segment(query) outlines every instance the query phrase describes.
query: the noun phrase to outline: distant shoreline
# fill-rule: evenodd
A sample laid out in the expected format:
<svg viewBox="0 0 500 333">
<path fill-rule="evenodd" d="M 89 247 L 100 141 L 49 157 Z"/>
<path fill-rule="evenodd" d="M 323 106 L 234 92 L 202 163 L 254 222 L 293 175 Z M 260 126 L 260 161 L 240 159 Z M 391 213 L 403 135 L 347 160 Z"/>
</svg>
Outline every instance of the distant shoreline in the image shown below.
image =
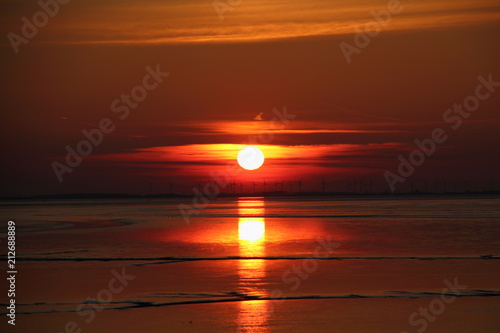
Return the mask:
<svg viewBox="0 0 500 333">
<path fill-rule="evenodd" d="M 259 197 L 279 198 L 318 197 L 389 197 L 393 198 L 402 197 L 446 196 L 455 196 L 459 197 L 468 196 L 500 196 L 500 191 L 466 192 L 450 192 L 444 193 L 424 192 L 384 193 L 365 193 L 343 192 L 293 192 L 295 193 L 276 191 L 278 192 L 242 193 L 224 193 L 217 196 L 219 198 Z M 46 200 L 55 199 L 59 200 L 63 199 L 129 199 L 172 198 L 190 198 L 194 195 L 169 193 L 145 195 L 137 194 L 115 193 L 71 193 L 69 194 L 37 195 L 23 196 L 0 197 L 0 200 Z"/>
</svg>

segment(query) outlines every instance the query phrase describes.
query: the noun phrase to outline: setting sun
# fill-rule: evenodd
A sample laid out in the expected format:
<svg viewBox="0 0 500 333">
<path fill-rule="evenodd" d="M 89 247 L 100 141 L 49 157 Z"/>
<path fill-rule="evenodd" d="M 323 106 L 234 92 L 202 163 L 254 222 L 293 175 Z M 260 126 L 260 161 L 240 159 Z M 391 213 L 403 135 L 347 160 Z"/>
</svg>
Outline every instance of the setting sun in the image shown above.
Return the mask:
<svg viewBox="0 0 500 333">
<path fill-rule="evenodd" d="M 247 146 L 241 150 L 238 154 L 237 159 L 238 162 L 241 167 L 247 170 L 254 170 L 259 168 L 263 165 L 264 161 L 264 155 L 261 150 L 256 147 L 252 146 Z"/>
</svg>

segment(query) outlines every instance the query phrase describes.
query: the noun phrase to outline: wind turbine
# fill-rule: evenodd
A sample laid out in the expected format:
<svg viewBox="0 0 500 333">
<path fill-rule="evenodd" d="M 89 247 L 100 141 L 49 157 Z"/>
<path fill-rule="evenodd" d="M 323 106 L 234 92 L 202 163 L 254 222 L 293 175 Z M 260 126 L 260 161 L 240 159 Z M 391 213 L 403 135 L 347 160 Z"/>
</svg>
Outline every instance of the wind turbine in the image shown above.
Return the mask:
<svg viewBox="0 0 500 333">
<path fill-rule="evenodd" d="M 366 192 L 365 187 L 365 182 L 364 178 L 361 178 L 359 182 L 359 187 L 360 193 L 364 193 Z"/>
<path fill-rule="evenodd" d="M 170 181 L 169 180 L 169 185 L 170 193 L 173 194 L 173 188 L 176 184 Z"/>
<path fill-rule="evenodd" d="M 353 181 L 354 192 L 357 193 L 361 193 L 362 191 L 362 183 L 360 179 L 359 181 L 355 179 Z"/>
<path fill-rule="evenodd" d="M 429 188 L 428 187 L 428 180 L 423 180 L 424 188 L 425 193 L 428 193 Z"/>
<path fill-rule="evenodd" d="M 297 183 L 298 183 L 298 191 L 300 194 L 301 190 L 302 184 L 303 179 L 299 179 Z"/>
</svg>

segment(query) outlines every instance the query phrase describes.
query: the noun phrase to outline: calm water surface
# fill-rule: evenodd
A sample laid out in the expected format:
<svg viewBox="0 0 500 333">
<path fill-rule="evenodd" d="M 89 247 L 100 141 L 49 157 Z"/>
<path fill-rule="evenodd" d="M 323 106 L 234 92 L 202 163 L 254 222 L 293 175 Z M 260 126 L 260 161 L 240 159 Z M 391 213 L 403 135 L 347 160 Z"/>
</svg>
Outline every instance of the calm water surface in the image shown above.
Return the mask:
<svg viewBox="0 0 500 333">
<path fill-rule="evenodd" d="M 500 254 L 500 199 L 491 197 L 436 197 L 395 199 L 383 198 L 260 198 L 217 199 L 186 223 L 177 206 L 191 201 L 181 199 L 21 201 L 0 202 L 3 220 L 14 220 L 17 226 L 18 288 L 16 328 L 7 327 L 5 319 L 0 325 L 10 332 L 64 332 L 69 323 L 84 332 L 414 332 L 424 328 L 428 332 L 500 332 L 500 266 L 496 256 Z M 448 282 L 460 285 L 458 297 L 448 296 L 449 303 L 439 301 Z M 421 308 L 433 310 L 428 318 L 420 314 L 408 319 Z"/>
</svg>

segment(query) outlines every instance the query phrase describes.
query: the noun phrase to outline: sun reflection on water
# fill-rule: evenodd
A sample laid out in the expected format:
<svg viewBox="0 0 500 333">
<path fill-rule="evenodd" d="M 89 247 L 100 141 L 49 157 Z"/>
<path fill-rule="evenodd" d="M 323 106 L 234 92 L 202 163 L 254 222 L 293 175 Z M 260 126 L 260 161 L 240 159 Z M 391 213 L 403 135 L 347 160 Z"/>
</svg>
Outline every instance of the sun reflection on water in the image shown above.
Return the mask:
<svg viewBox="0 0 500 333">
<path fill-rule="evenodd" d="M 245 257 L 265 257 L 265 235 L 266 231 L 264 213 L 264 201 L 259 199 L 245 200 L 238 200 L 238 209 L 239 217 L 238 228 L 240 256 Z M 267 324 L 269 313 L 269 301 L 265 300 L 239 301 L 239 327 L 242 332 L 268 332 Z M 259 259 L 243 259 L 239 261 L 239 268 L 240 288 L 242 293 L 252 296 L 267 296 L 267 291 L 260 286 L 266 275 L 266 264 L 265 260 Z"/>
<path fill-rule="evenodd" d="M 263 219 L 247 218 L 239 218 L 239 235 L 240 245 L 242 242 L 240 241 L 247 241 L 249 245 L 252 245 L 264 241 L 265 237 L 265 223 Z"/>
</svg>

